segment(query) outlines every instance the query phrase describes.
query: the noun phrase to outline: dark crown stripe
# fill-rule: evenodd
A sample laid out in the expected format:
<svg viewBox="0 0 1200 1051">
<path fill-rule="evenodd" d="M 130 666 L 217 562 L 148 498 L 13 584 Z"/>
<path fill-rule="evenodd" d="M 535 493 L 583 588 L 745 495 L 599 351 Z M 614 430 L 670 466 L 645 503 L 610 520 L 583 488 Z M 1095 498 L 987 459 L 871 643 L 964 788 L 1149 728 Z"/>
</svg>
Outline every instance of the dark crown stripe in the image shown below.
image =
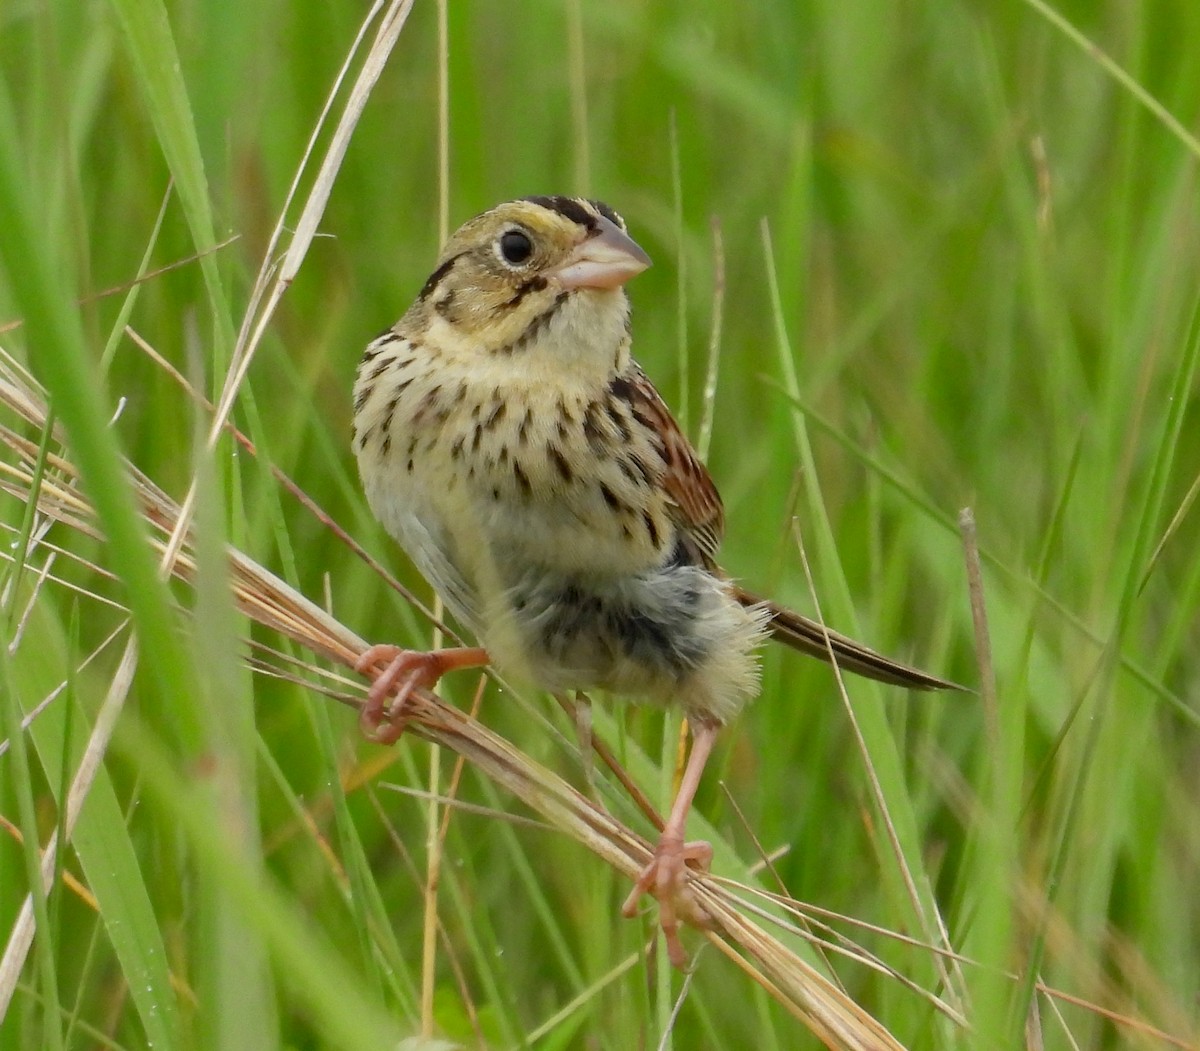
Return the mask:
<svg viewBox="0 0 1200 1051">
<path fill-rule="evenodd" d="M 622 230 L 626 230 L 626 225 L 622 217 L 613 209 L 605 203 L 601 201 L 593 199 L 589 199 L 588 203 L 601 215 L 608 219 L 616 225 Z"/>
<path fill-rule="evenodd" d="M 588 203 L 575 198 L 564 196 L 530 196 L 523 200 L 537 205 L 559 214 L 584 227 L 590 231 L 595 229 L 598 225 L 597 214 L 591 210 Z"/>
</svg>

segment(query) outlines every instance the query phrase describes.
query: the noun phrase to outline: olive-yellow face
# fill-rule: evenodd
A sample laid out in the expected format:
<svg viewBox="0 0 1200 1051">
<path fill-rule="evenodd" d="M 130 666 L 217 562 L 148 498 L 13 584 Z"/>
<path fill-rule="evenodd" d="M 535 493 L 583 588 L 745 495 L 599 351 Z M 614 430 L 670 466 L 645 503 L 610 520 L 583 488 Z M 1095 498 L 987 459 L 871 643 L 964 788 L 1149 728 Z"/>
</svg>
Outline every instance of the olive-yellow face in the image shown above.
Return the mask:
<svg viewBox="0 0 1200 1051">
<path fill-rule="evenodd" d="M 622 284 L 651 264 L 648 257 L 627 234 L 620 216 L 603 204 L 564 197 L 538 197 L 507 202 L 466 222 L 449 240 L 412 310 L 440 317 L 461 336 L 481 339 L 481 349 L 497 352 L 547 320 L 571 295 L 623 297 Z"/>
</svg>

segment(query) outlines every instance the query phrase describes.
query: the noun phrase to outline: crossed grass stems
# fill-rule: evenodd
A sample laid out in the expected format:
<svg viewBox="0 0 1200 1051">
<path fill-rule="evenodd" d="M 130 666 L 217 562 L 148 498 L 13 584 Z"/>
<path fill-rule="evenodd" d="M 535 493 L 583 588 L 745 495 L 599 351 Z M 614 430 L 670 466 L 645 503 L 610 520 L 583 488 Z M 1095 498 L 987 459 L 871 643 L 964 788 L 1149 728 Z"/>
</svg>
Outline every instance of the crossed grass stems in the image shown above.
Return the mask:
<svg viewBox="0 0 1200 1051">
<path fill-rule="evenodd" d="M 831 1049 L 900 1048 L 901 1044 L 840 987 L 830 957 L 851 961 L 901 983 L 957 1026 L 966 1027 L 964 967 L 972 962 L 953 950 L 940 915 L 930 925 L 940 943 L 923 942 L 796 901 L 781 887 L 778 893 L 709 873 L 693 873 L 691 885 L 697 903 L 710 918 L 702 935 Z M 36 513 L 27 532 L 5 524 L 17 546 L 4 545 L 5 560 L 23 565 L 31 584 L 23 613 L 15 618 L 14 649 L 21 643 L 24 623 L 47 584 L 73 589 L 82 599 L 123 612 L 113 599 L 69 582 L 54 570 L 58 561 L 76 562 L 84 571 L 112 579 L 113 573 L 49 538 L 55 525 L 96 540 L 103 540 L 91 506 L 80 490 L 77 472 L 59 434 L 45 435 L 49 417 L 44 392 L 12 356 L 0 347 L 0 408 L 9 419 L 0 424 L 0 441 L 8 455 L 0 464 L 0 488 L 23 501 L 36 500 Z M 614 814 L 466 713 L 427 691 L 417 691 L 406 706 L 407 732 L 453 751 L 459 758 L 447 802 L 452 806 L 464 762 L 520 800 L 550 826 L 579 843 L 628 879 L 634 879 L 651 857 L 651 844 Z M 227 553 L 232 602 L 243 615 L 313 655 L 300 658 L 248 635 L 244 640 L 249 667 L 257 674 L 295 683 L 326 698 L 359 710 L 365 699 L 365 680 L 351 672 L 368 643 L 244 552 L 228 547 Z M 930 954 L 939 977 L 939 992 L 924 989 L 834 928 L 837 920 Z M 180 505 L 134 465 L 126 463 L 127 476 L 160 557 L 167 554 L 180 517 Z M 383 579 L 433 619 L 398 583 L 288 478 L 272 467 L 276 480 Z M 1187 1045 L 1141 1021 L 1038 983 L 1039 998 L 1065 1027 L 1057 1002 L 1070 1002 L 1179 1047 Z M 661 828 L 661 818 L 607 746 L 596 740 L 596 754 L 649 822 Z M 170 562 L 172 577 L 193 584 L 198 567 L 189 530 Z M 207 411 L 212 410 L 179 373 L 131 331 L 130 336 Z M 32 920 L 25 914 L 9 937 L 9 952 L 32 939 Z M 808 944 L 825 966 L 811 964 L 768 928 Z M 9 609 L 22 597 L 12 575 L 0 599 Z M 83 660 L 81 667 L 119 639 L 119 629 Z M 27 723 L 60 694 L 60 686 L 29 712 Z M 229 423 L 225 428 L 251 455 L 255 447 Z M 747 828 L 761 855 L 761 866 L 770 869 L 772 860 Z"/>
</svg>

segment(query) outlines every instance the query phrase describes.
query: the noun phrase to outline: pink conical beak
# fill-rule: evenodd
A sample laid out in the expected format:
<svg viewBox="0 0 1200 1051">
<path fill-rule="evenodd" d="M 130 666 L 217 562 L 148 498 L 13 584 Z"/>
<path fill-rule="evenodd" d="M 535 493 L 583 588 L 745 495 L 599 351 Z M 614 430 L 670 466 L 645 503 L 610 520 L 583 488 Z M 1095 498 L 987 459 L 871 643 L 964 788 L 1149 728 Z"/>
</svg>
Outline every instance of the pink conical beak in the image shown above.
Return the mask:
<svg viewBox="0 0 1200 1051">
<path fill-rule="evenodd" d="M 577 247 L 563 264 L 553 274 L 565 289 L 587 288 L 602 289 L 617 288 L 652 264 L 644 250 L 614 223 L 605 217 L 599 217 L 596 231 Z"/>
</svg>

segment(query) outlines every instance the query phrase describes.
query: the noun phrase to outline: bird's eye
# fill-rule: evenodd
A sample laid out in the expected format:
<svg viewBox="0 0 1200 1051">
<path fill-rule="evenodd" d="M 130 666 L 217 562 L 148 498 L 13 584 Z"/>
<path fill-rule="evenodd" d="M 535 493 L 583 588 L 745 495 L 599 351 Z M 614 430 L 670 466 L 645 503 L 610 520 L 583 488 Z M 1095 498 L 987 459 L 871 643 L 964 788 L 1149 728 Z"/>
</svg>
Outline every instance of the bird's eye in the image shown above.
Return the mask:
<svg viewBox="0 0 1200 1051">
<path fill-rule="evenodd" d="M 531 240 L 524 232 L 515 229 L 507 231 L 501 235 L 498 243 L 501 256 L 507 262 L 514 265 L 526 262 L 533 252 L 533 246 Z"/>
</svg>

